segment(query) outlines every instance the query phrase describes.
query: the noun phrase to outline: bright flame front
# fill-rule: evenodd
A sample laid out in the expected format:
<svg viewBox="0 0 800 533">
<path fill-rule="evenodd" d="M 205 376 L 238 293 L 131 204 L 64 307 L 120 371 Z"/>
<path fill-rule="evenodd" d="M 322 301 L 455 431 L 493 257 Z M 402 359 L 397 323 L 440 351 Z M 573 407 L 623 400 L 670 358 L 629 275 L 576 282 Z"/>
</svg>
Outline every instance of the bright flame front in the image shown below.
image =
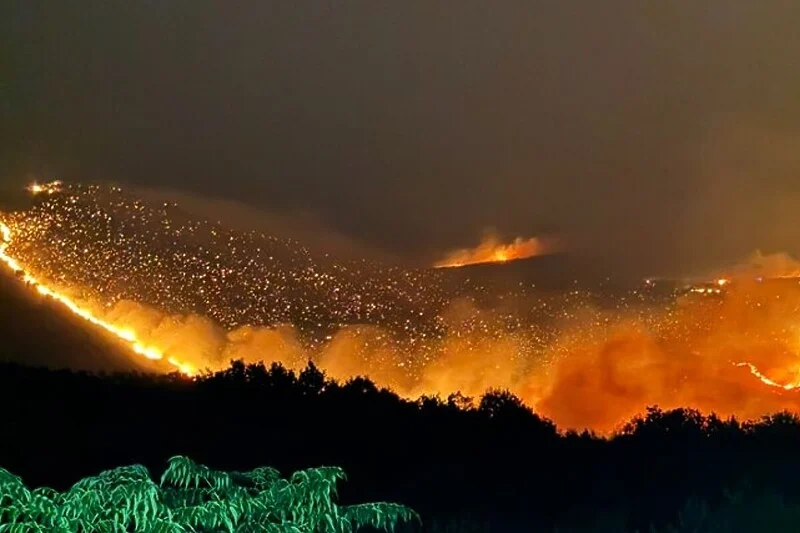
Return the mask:
<svg viewBox="0 0 800 533">
<path fill-rule="evenodd" d="M 352 277 L 345 268 L 329 269 L 313 260 L 293 242 L 281 243 L 194 220 L 179 220 L 161 204 L 149 204 L 113 188 L 64 186 L 61 194 L 48 193 L 54 188 L 39 184 L 29 190 L 40 197 L 30 212 L 7 215 L 1 228 L 0 258 L 37 291 L 127 343 L 135 357 L 164 361 L 188 374 L 194 370 L 180 361 L 190 361 L 197 367 L 221 368 L 225 361 L 267 358 L 299 371 L 310 359 L 337 381 L 364 375 L 408 398 L 459 391 L 475 398 L 491 388 L 509 389 L 539 413 L 565 428 L 610 431 L 651 404 L 665 408 L 686 407 L 749 419 L 784 409 L 800 412 L 800 326 L 796 325 L 800 301 L 800 283 L 752 281 L 753 276 L 784 278 L 778 273 L 800 271 L 782 260 L 771 268 L 741 273 L 717 272 L 704 283 L 652 299 L 638 289 L 615 296 L 614 306 L 596 306 L 591 294 L 578 290 L 550 296 L 524 287 L 497 294 L 500 304 L 478 305 L 471 296 L 493 296 L 481 285 L 455 294 L 441 282 L 449 276 L 441 272 L 383 270 L 365 262 Z M 452 252 L 436 266 L 455 266 L 483 262 L 501 262 L 554 252 L 554 240 L 522 239 L 506 244 L 490 235 L 477 248 Z M 288 319 L 290 307 L 296 318 L 334 325 L 322 340 L 314 338 Z M 108 311 L 69 298 L 62 287 L 79 287 L 106 305 Z M 194 316 L 175 315 L 172 305 L 198 313 Z M 276 260 L 260 247 L 274 247 L 283 258 Z M 69 276 L 58 289 L 45 279 L 59 279 Z M 108 231 L 125 224 L 125 234 Z M 171 358 L 174 346 L 182 360 Z"/>
<path fill-rule="evenodd" d="M 73 313 L 94 325 L 100 327 L 128 344 L 134 352 L 151 360 L 162 360 L 165 356 L 158 348 L 145 345 L 138 340 L 135 332 L 130 329 L 119 327 L 97 317 L 89 310 L 82 307 L 69 297 L 53 289 L 42 282 L 29 272 L 15 259 L 8 254 L 7 250 L 12 241 L 12 230 L 4 223 L 0 221 L 0 231 L 3 241 L 0 245 L 0 258 L 13 272 L 21 274 L 25 282 L 35 288 L 38 293 L 57 301 L 63 305 Z M 189 365 L 178 361 L 172 357 L 166 361 L 183 373 L 189 375 L 193 374 L 197 371 Z M 29 189 L 36 194 L 37 190 L 33 187 L 45 187 L 34 185 Z M 53 190 L 51 189 L 41 189 L 39 192 Z"/>
</svg>

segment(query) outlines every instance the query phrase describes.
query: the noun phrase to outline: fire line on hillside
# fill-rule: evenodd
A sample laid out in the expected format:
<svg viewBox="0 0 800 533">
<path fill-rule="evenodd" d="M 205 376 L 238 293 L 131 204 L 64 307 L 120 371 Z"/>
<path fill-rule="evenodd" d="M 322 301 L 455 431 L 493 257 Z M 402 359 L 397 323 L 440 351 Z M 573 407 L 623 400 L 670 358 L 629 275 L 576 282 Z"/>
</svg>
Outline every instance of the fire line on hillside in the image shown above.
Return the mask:
<svg viewBox="0 0 800 533">
<path fill-rule="evenodd" d="M 233 359 L 277 361 L 297 370 L 312 360 L 336 380 L 363 374 L 409 398 L 457 391 L 476 397 L 491 388 L 506 388 L 561 427 L 609 431 L 649 406 L 688 407 L 751 419 L 786 407 L 800 412 L 800 333 L 795 310 L 800 304 L 800 284 L 747 283 L 726 278 L 656 297 L 656 280 L 601 303 L 597 295 L 586 289 L 546 294 L 532 286 L 517 284 L 496 294 L 483 283 L 448 276 L 448 269 L 405 269 L 362 261 L 340 262 L 269 234 L 236 230 L 194 217 L 172 202 L 146 201 L 117 187 L 71 185 L 58 182 L 29 187 L 34 203 L 28 210 L 2 214 L 0 259 L 40 294 L 55 300 L 80 317 L 125 341 L 138 356 L 162 360 L 188 375 L 200 368 L 222 369 Z M 513 254 L 497 242 L 452 262 L 488 257 L 504 263 L 527 253 L 546 253 L 541 241 L 520 239 Z"/>
</svg>

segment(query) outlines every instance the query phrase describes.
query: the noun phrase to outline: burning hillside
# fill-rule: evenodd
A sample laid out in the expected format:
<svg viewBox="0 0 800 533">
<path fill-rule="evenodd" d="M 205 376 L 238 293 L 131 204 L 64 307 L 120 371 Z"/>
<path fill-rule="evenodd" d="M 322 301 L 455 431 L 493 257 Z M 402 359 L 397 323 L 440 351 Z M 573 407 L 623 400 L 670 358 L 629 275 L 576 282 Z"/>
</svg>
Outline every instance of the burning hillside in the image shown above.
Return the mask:
<svg viewBox="0 0 800 533">
<path fill-rule="evenodd" d="M 526 239 L 519 237 L 507 244 L 502 243 L 499 237 L 491 233 L 487 233 L 478 245 L 472 248 L 457 249 L 447 253 L 445 257 L 434 264 L 434 268 L 454 268 L 483 263 L 500 263 L 554 253 L 558 250 L 556 239 L 534 237 Z"/>
<path fill-rule="evenodd" d="M 494 387 L 508 388 L 540 412 L 566 427 L 591 427 L 605 432 L 653 403 L 668 407 L 688 406 L 751 418 L 786 407 L 800 411 L 800 330 L 795 320 L 800 306 L 800 284 L 718 283 L 713 291 L 675 293 L 667 298 L 653 298 L 651 286 L 619 294 L 612 305 L 600 306 L 589 292 L 573 290 L 547 296 L 527 286 L 487 298 L 486 289 L 479 285 L 449 284 L 445 270 L 409 270 L 362 261 L 341 262 L 302 247 L 299 243 L 252 231 L 237 231 L 193 216 L 173 203 L 145 201 L 115 187 L 44 184 L 31 189 L 35 202 L 25 211 L 2 215 L 3 241 L 0 258 L 41 295 L 56 300 L 77 315 L 128 343 L 135 355 L 167 361 L 188 374 L 202 367 L 219 368 L 232 359 L 275 360 L 296 368 L 312 358 L 338 380 L 365 374 L 407 396 L 461 391 L 472 396 Z M 519 250 L 539 249 L 521 240 Z"/>
</svg>

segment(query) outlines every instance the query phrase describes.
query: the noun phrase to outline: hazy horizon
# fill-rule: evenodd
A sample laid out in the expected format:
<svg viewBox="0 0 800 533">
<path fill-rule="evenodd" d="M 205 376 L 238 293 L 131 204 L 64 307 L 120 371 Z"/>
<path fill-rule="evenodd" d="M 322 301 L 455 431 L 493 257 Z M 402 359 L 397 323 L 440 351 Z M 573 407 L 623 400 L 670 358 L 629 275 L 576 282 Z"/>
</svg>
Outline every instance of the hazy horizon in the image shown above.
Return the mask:
<svg viewBox="0 0 800 533">
<path fill-rule="evenodd" d="M 302 3 L 246 2 L 233 9 L 217 2 L 88 2 L 78 3 L 5 2 L 0 11 L 4 71 L 0 116 L 0 184 L 5 192 L 33 177 L 81 182 L 97 180 L 170 190 L 235 202 L 290 221 L 298 212 L 343 241 L 400 261 L 426 262 L 449 250 L 475 245 L 488 227 L 509 240 L 557 232 L 570 236 L 571 252 L 626 276 L 696 273 L 736 262 L 760 248 L 765 253 L 800 253 L 800 160 L 797 156 L 800 130 L 799 79 L 793 60 L 800 52 L 800 5 L 783 1 L 737 4 L 719 1 L 646 5 L 631 1 L 489 5 L 471 0 L 457 5 L 430 0 L 378 5 L 370 2 Z"/>
</svg>

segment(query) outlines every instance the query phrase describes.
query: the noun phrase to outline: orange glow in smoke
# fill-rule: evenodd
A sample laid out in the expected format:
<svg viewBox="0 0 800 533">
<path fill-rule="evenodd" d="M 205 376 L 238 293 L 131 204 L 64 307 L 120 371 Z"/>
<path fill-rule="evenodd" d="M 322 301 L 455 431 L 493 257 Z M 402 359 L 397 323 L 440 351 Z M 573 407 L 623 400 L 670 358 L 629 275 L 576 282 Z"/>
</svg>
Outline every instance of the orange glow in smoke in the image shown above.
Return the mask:
<svg viewBox="0 0 800 533">
<path fill-rule="evenodd" d="M 27 189 L 30 192 L 35 195 L 44 194 L 49 194 L 51 195 L 60 191 L 62 187 L 63 183 L 58 180 L 42 184 L 35 182 L 28 186 Z"/>
<path fill-rule="evenodd" d="M 654 404 L 664 409 L 686 407 L 749 420 L 786 409 L 800 413 L 800 283 L 786 278 L 800 269 L 789 257 L 757 255 L 745 265 L 707 277 L 712 281 L 669 297 L 669 301 L 638 304 L 634 297 L 611 308 L 598 308 L 575 301 L 549 302 L 538 295 L 511 293 L 500 307 L 484 307 L 467 298 L 450 298 L 437 313 L 447 330 L 437 339 L 416 331 L 412 320 L 406 331 L 411 343 L 394 344 L 385 327 L 347 322 L 320 344 L 309 347 L 301 342 L 299 333 L 290 325 L 271 327 L 255 324 L 228 331 L 208 317 L 174 317 L 135 301 L 116 302 L 115 308 L 98 314 L 43 281 L 55 272 L 74 273 L 103 265 L 86 261 L 80 253 L 73 261 L 47 263 L 30 271 L 37 253 L 47 248 L 49 241 L 25 236 L 25 219 L 17 226 L 10 217 L 0 227 L 0 259 L 40 294 L 58 301 L 70 311 L 124 341 L 137 356 L 165 361 L 189 375 L 199 368 L 224 369 L 232 359 L 277 361 L 297 371 L 311 359 L 332 378 L 342 381 L 361 374 L 411 400 L 427 393 L 443 396 L 458 391 L 475 399 L 491 388 L 509 389 L 538 413 L 553 420 L 561 428 L 590 429 L 607 434 Z M 508 245 L 489 235 L 477 248 L 452 252 L 435 266 L 451 267 L 488 262 L 502 262 L 554 252 L 553 241 L 520 238 Z M 560 317 L 544 334 L 520 321 L 520 329 L 508 330 L 503 323 L 519 309 L 529 309 L 535 305 L 546 305 Z M 29 188 L 33 194 L 52 194 L 52 183 Z M 168 356 L 179 352 L 181 361 Z"/>
<path fill-rule="evenodd" d="M 591 428 L 602 433 L 612 431 L 651 404 L 666 409 L 688 407 L 725 417 L 733 415 L 741 419 L 754 419 L 783 410 L 800 412 L 800 324 L 795 311 L 800 303 L 800 285 L 791 282 L 749 283 L 741 280 L 716 298 L 710 299 L 690 293 L 678 300 L 676 306 L 663 309 L 649 308 L 647 314 L 611 323 L 605 332 L 600 333 L 596 327 L 582 326 L 564 336 L 556 348 L 563 354 L 544 373 L 531 374 L 526 383 L 512 388 L 539 412 L 553 419 L 562 427 Z"/>
<path fill-rule="evenodd" d="M 5 223 L 0 222 L 0 235 L 4 241 L 0 245 L 0 260 L 14 272 L 22 275 L 23 280 L 40 294 L 50 298 L 60 303 L 74 314 L 92 324 L 101 328 L 127 343 L 134 352 L 150 360 L 162 360 L 164 356 L 161 350 L 155 347 L 146 345 L 139 341 L 136 334 L 132 329 L 118 326 L 97 317 L 88 309 L 81 306 L 72 299 L 48 286 L 28 271 L 15 259 L 7 254 L 7 249 L 12 240 L 12 231 Z M 167 361 L 179 371 L 188 375 L 195 373 L 195 369 L 190 365 L 180 362 L 173 358 L 168 358 Z M 53 191 L 52 184 L 41 186 L 34 184 L 28 189 L 34 193 Z"/>
<path fill-rule="evenodd" d="M 553 240 L 534 237 L 525 239 L 520 237 L 507 244 L 502 243 L 497 236 L 488 233 L 482 240 L 480 244 L 474 248 L 460 249 L 449 252 L 445 257 L 434 264 L 434 268 L 449 268 L 484 263 L 499 263 L 553 253 L 555 249 Z"/>
</svg>

